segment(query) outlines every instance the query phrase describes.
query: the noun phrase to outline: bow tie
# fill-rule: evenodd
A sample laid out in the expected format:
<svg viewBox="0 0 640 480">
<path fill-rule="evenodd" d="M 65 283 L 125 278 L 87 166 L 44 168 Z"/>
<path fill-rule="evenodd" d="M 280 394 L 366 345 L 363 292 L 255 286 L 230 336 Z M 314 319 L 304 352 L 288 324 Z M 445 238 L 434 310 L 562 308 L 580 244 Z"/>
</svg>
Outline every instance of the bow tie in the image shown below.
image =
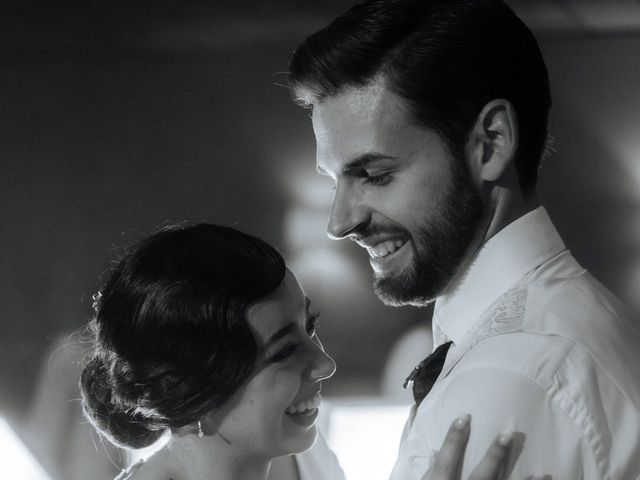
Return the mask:
<svg viewBox="0 0 640 480">
<path fill-rule="evenodd" d="M 447 342 L 437 347 L 433 353 L 420 362 L 406 379 L 402 387 L 406 389 L 409 383 L 413 381 L 413 395 L 416 402 L 416 406 L 419 406 L 422 401 L 432 388 L 441 372 L 445 362 L 446 356 L 452 342 Z"/>
</svg>

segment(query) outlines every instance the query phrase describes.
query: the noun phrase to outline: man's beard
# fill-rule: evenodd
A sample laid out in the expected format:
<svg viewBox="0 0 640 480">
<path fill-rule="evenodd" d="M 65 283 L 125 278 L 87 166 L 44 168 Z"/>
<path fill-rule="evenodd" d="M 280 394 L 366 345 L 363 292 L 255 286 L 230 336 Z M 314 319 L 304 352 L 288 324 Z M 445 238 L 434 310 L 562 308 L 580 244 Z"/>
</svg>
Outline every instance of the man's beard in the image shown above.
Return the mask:
<svg viewBox="0 0 640 480">
<path fill-rule="evenodd" d="M 452 162 L 452 180 L 444 196 L 437 207 L 435 217 L 423 224 L 410 237 L 413 244 L 415 257 L 412 265 L 404 271 L 396 275 L 381 276 L 374 278 L 374 290 L 382 302 L 391 306 L 413 305 L 424 306 L 434 301 L 445 289 L 456 274 L 479 227 L 483 214 L 483 204 L 480 194 L 472 183 L 463 161 L 456 158 Z"/>
</svg>

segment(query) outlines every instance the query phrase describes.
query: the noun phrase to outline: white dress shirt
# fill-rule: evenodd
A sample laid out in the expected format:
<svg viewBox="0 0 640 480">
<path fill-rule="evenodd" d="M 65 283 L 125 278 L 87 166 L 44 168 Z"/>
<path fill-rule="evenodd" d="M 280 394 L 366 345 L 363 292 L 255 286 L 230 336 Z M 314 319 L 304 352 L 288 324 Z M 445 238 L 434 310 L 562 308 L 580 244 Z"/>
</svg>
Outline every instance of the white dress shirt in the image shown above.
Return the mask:
<svg viewBox="0 0 640 480">
<path fill-rule="evenodd" d="M 553 479 L 640 479 L 640 333 L 623 306 L 576 262 L 564 245 L 544 209 L 540 207 L 510 224 L 485 243 L 455 291 L 437 299 L 434 312 L 434 346 L 449 340 L 454 341 L 438 381 L 417 410 L 413 409 L 402 437 L 398 459 L 391 476 L 392 480 L 420 480 L 430 466 L 434 451 L 439 448 L 451 422 L 462 414 L 471 413 L 471 432 L 466 451 L 462 478 L 466 478 L 485 453 L 496 436 L 504 432 L 515 432 L 507 478 L 520 479 L 535 473 L 551 474 Z"/>
</svg>

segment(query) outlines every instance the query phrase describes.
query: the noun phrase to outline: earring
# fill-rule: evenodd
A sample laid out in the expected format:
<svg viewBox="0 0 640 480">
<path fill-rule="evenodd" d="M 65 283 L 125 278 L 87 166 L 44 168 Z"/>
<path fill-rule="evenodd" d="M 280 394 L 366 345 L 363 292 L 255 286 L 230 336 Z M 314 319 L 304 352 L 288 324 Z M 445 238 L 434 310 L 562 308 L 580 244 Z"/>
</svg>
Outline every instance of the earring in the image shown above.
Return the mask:
<svg viewBox="0 0 640 480">
<path fill-rule="evenodd" d="M 203 438 L 204 437 L 204 433 L 202 429 L 201 421 L 198 420 L 197 424 L 198 428 L 198 434 L 197 434 L 199 438 Z"/>
</svg>

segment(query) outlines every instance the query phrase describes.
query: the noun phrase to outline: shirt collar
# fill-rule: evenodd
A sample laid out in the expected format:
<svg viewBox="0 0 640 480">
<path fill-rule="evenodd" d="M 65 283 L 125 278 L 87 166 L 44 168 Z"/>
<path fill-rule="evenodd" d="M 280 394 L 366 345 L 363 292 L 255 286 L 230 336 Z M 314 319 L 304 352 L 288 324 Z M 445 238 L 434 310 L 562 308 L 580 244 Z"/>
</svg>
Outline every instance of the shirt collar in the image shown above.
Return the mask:
<svg viewBox="0 0 640 480">
<path fill-rule="evenodd" d="M 483 312 L 498 298 L 505 293 L 529 272 L 561 252 L 566 248 L 563 242 L 544 208 L 538 207 L 505 227 L 483 244 L 474 260 L 458 285 L 452 291 L 437 298 L 434 311 L 434 347 L 440 344 L 447 338 L 458 344 Z"/>
</svg>

